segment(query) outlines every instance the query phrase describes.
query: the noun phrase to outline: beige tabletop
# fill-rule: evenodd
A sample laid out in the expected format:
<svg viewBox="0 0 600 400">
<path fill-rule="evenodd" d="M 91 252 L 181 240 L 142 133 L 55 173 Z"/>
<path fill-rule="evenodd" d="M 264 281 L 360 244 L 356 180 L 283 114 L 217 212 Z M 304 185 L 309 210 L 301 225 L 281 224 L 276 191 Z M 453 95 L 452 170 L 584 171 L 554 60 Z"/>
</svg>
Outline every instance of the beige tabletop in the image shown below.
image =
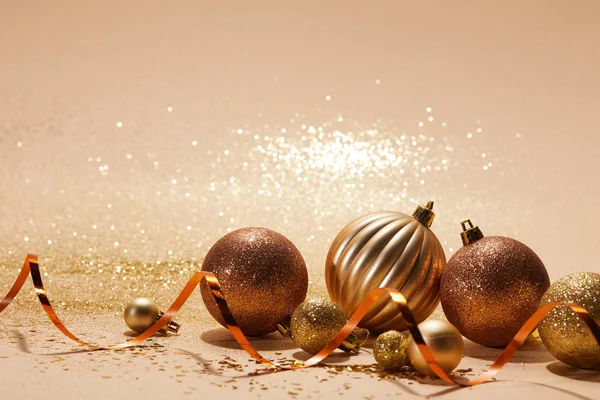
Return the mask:
<svg viewBox="0 0 600 400">
<path fill-rule="evenodd" d="M 9 289 L 27 253 L 38 253 L 51 301 L 74 333 L 102 345 L 124 341 L 132 335 L 122 322 L 122 308 L 133 297 L 145 295 L 167 307 L 202 261 L 210 246 L 228 231 L 247 226 L 264 226 L 285 234 L 302 252 L 309 271 L 311 296 L 326 294 L 322 266 L 332 239 L 347 222 L 370 211 L 391 210 L 411 213 L 416 205 L 434 199 L 436 218 L 432 227 L 449 258 L 460 247 L 459 222 L 469 217 L 487 234 L 511 236 L 529 245 L 544 261 L 552 281 L 577 270 L 599 272 L 597 231 L 598 205 L 600 78 L 600 4 L 596 1 L 435 1 L 335 2 L 307 1 L 294 5 L 283 2 L 0 1 L 0 290 Z M 50 325 L 29 283 L 0 318 L 0 385 L 6 398 L 134 398 L 184 398 L 189 396 L 322 398 L 341 395 L 357 398 L 419 397 L 464 398 L 598 398 L 600 374 L 571 368 L 555 360 L 540 343 L 527 344 L 499 374 L 496 382 L 461 390 L 432 379 L 411 380 L 376 368 L 369 344 L 359 356 L 334 353 L 323 367 L 267 375 L 247 375 L 260 368 L 208 314 L 199 295 L 194 295 L 176 319 L 184 325 L 177 336 L 152 338 L 145 347 L 117 352 L 85 352 Z M 471 378 L 488 368 L 500 352 L 467 342 L 460 374 Z M 252 342 L 270 358 L 307 359 L 291 342 L 272 334 Z M 444 318 L 440 308 L 433 317 Z"/>
</svg>

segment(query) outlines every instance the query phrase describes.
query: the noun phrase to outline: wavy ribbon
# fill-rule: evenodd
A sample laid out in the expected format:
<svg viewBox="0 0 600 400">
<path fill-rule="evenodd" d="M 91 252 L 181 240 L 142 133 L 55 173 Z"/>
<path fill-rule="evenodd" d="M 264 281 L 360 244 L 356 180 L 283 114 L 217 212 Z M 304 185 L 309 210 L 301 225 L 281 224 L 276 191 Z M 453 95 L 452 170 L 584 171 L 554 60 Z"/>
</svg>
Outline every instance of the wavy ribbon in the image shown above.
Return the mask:
<svg viewBox="0 0 600 400">
<path fill-rule="evenodd" d="M 200 282 L 205 279 L 209 286 L 229 329 L 238 343 L 252 358 L 276 371 L 300 369 L 316 365 L 328 356 L 344 341 L 375 302 L 383 293 L 388 293 L 410 326 L 409 330 L 418 347 L 431 369 L 440 378 L 446 382 L 462 386 L 474 386 L 488 381 L 500 371 L 539 323 L 556 306 L 563 304 L 571 308 L 587 325 L 600 346 L 600 328 L 586 309 L 576 304 L 564 302 L 552 302 L 541 307 L 528 319 L 491 367 L 478 377 L 470 381 L 457 380 L 442 369 L 435 359 L 431 350 L 426 344 L 404 296 L 395 289 L 379 288 L 372 291 L 353 314 L 343 328 L 324 349 L 300 365 L 282 366 L 265 358 L 252 346 L 235 321 L 216 277 L 210 272 L 195 272 L 165 314 L 143 333 L 131 340 L 111 346 L 101 346 L 81 340 L 67 329 L 59 318 L 50 303 L 43 284 L 37 256 L 29 253 L 15 282 L 0 304 L 0 313 L 9 305 L 23 286 L 29 275 L 31 275 L 36 294 L 47 316 L 60 331 L 72 340 L 93 350 L 109 350 L 120 349 L 138 345 L 155 334 L 163 327 L 167 325 L 186 302 Z"/>
</svg>

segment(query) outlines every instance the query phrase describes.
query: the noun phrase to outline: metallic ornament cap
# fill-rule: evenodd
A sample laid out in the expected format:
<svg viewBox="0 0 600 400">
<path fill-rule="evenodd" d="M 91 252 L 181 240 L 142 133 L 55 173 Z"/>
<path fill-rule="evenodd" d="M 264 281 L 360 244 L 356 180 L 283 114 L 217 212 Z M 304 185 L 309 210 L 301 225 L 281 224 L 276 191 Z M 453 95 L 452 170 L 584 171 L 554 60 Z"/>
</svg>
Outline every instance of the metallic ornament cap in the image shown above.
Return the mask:
<svg viewBox="0 0 600 400">
<path fill-rule="evenodd" d="M 289 316 L 276 325 L 277 329 L 282 336 L 286 338 L 291 338 L 291 332 L 290 328 L 291 322 L 291 316 Z"/>
<path fill-rule="evenodd" d="M 362 328 L 355 328 L 348 336 L 342 344 L 338 348 L 346 352 L 350 352 L 358 354 L 361 350 L 361 346 L 368 340 L 369 334 L 369 330 Z"/>
<path fill-rule="evenodd" d="M 471 243 L 484 237 L 484 236 L 479 227 L 473 225 L 470 219 L 461 222 L 461 226 L 463 230 L 460 235 L 464 246 L 465 246 Z M 466 226 L 468 223 L 469 227 Z"/>
<path fill-rule="evenodd" d="M 177 334 L 181 326 L 182 325 L 178 323 L 172 320 L 160 330 L 158 331 L 166 335 L 167 331 L 172 333 Z M 158 320 L 165 314 L 162 311 L 157 315 L 156 320 Z"/>
<path fill-rule="evenodd" d="M 428 227 L 431 226 L 435 217 L 435 213 L 432 211 L 434 203 L 433 201 L 428 201 L 427 205 L 419 205 L 412 215 L 415 219 L 423 224 Z"/>
</svg>

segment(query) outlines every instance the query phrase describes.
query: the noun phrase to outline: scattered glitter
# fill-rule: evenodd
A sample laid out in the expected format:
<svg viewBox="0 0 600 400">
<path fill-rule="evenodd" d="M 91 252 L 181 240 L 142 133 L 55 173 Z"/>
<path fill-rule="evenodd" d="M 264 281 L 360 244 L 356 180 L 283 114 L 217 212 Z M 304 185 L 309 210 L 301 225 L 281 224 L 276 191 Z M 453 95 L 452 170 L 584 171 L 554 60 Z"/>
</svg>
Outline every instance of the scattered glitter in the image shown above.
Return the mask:
<svg viewBox="0 0 600 400">
<path fill-rule="evenodd" d="M 204 140 L 203 133 L 189 132 L 164 140 L 151 141 L 147 135 L 118 135 L 108 141 L 104 135 L 85 137 L 91 147 L 83 154 L 60 153 L 60 161 L 72 173 L 55 186 L 45 186 L 40 199 L 48 206 L 40 208 L 30 199 L 24 199 L 6 190 L 9 202 L 28 210 L 27 231 L 6 227 L 0 232 L 5 243 L 4 260 L 0 264 L 0 272 L 8 276 L 10 269 L 41 238 L 55 244 L 43 251 L 48 271 L 61 274 L 61 298 L 68 304 L 77 304 L 77 310 L 93 309 L 119 313 L 124 298 L 135 288 L 164 301 L 170 300 L 174 289 L 180 289 L 182 279 L 198 268 L 210 246 L 225 233 L 242 227 L 263 225 L 288 235 L 300 246 L 311 276 L 311 292 L 322 293 L 324 289 L 321 267 L 323 253 L 339 229 L 351 219 L 368 212 L 388 210 L 411 211 L 415 203 L 431 195 L 441 204 L 453 204 L 451 199 L 464 198 L 463 182 L 456 184 L 454 175 L 461 176 L 463 166 L 479 162 L 482 151 L 488 151 L 483 140 L 467 144 L 435 124 L 428 125 L 427 132 L 416 129 L 414 120 L 398 126 L 379 119 L 364 124 L 337 112 L 324 119 L 317 119 L 298 113 L 280 123 L 272 121 L 231 127 L 219 133 L 219 140 Z M 436 233 L 445 232 L 446 237 L 453 237 L 455 226 L 437 226 Z M 81 295 L 82 281 L 87 290 L 84 303 L 75 302 Z M 495 151 L 493 160 L 488 153 L 486 160 L 502 166 Z M 25 178 L 17 173 L 14 183 Z M 451 188 L 440 193 L 438 187 Z M 45 185 L 40 179 L 32 183 Z M 146 128 L 140 123 L 140 133 Z"/>
<path fill-rule="evenodd" d="M 432 108 L 431 107 L 427 107 L 426 109 L 426 113 L 427 111 L 428 113 L 432 111 Z"/>
<path fill-rule="evenodd" d="M 167 108 L 167 112 L 172 112 L 173 111 L 173 107 L 172 106 L 168 106 Z"/>
<path fill-rule="evenodd" d="M 331 96 L 330 95 L 326 95 L 325 98 L 326 101 L 330 101 L 331 100 Z"/>
<path fill-rule="evenodd" d="M 116 125 L 119 129 L 120 128 L 123 126 L 123 123 L 119 121 L 119 122 L 116 123 Z"/>
<path fill-rule="evenodd" d="M 380 79 L 376 79 L 375 82 L 377 85 L 381 84 L 381 80 Z"/>
</svg>

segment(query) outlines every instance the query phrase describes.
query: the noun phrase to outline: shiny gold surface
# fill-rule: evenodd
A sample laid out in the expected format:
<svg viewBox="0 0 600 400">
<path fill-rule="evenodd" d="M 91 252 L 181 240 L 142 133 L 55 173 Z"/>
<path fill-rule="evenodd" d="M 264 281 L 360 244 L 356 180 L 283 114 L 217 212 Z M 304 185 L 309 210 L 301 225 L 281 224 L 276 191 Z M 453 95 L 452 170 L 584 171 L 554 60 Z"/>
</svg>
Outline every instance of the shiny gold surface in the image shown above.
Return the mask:
<svg viewBox="0 0 600 400">
<path fill-rule="evenodd" d="M 538 328 L 540 337 L 550 353 L 559 360 L 576 368 L 600 369 L 600 346 L 584 322 L 568 307 L 562 305 L 555 308 L 543 319 Z M 540 306 L 556 301 L 565 301 L 580 305 L 588 311 L 596 323 L 600 324 L 600 274 L 580 272 L 565 276 L 553 283 L 540 301 Z"/>
<path fill-rule="evenodd" d="M 299 304 L 305 299 L 308 286 L 308 273 L 302 256 L 294 244 L 282 235 L 266 228 L 245 228 L 231 232 L 215 243 L 208 253 L 202 265 L 202 271 L 212 272 L 221 283 L 224 295 L 228 302 L 234 318 L 246 335 L 259 335 L 275 331 L 279 323 L 291 315 Z M 200 287 L 204 302 L 211 315 L 220 323 L 225 326 L 225 321 L 220 312 L 207 284 L 203 283 Z"/>
<path fill-rule="evenodd" d="M 371 291 L 379 287 L 387 287 L 397 289 L 409 300 L 409 304 L 419 322 L 425 320 L 437 306 L 439 301 L 439 284 L 441 275 L 446 263 L 444 252 L 437 238 L 427 226 L 408 215 L 397 212 L 377 212 L 357 218 L 341 230 L 331 245 L 325 264 L 325 278 L 329 295 L 344 311 L 347 315 L 351 315 Z M 370 310 L 361 322 L 360 326 L 376 332 L 381 332 L 392 329 L 402 331 L 408 327 L 402 315 L 389 299 L 380 299 L 374 308 Z"/>
<path fill-rule="evenodd" d="M 504 347 L 509 343 L 519 329 L 536 310 L 539 301 L 550 284 L 548 274 L 540 258 L 528 247 L 520 242 L 510 238 L 495 236 L 486 236 L 459 249 L 450 259 L 442 277 L 440 294 L 442 307 L 447 318 L 465 337 L 477 343 L 492 347 Z"/>
<path fill-rule="evenodd" d="M 373 355 L 378 364 L 382 366 L 385 369 L 398 369 L 408 364 L 409 360 L 407 351 L 409 338 L 410 336 L 408 332 L 402 332 L 391 330 L 378 335 L 373 347 Z"/>
<path fill-rule="evenodd" d="M 447 373 L 453 371 L 459 364 L 463 356 L 464 346 L 463 339 L 459 331 L 452 325 L 446 321 L 440 320 L 429 320 L 419 324 L 419 329 L 422 335 L 424 341 L 430 349 L 440 367 Z M 411 337 L 408 342 L 407 354 L 411 364 L 414 368 L 425 375 L 436 376 L 436 374 L 430 367 L 427 361 L 423 356 L 416 341 Z"/>
<path fill-rule="evenodd" d="M 127 326 L 134 331 L 139 333 L 143 333 L 165 314 L 160 310 L 156 303 L 150 299 L 146 298 L 136 298 L 129 302 L 125 308 L 124 313 L 124 319 Z M 169 324 L 158 331 L 164 334 L 168 332 L 178 333 L 180 325 L 174 321 L 170 321 Z"/>
</svg>

